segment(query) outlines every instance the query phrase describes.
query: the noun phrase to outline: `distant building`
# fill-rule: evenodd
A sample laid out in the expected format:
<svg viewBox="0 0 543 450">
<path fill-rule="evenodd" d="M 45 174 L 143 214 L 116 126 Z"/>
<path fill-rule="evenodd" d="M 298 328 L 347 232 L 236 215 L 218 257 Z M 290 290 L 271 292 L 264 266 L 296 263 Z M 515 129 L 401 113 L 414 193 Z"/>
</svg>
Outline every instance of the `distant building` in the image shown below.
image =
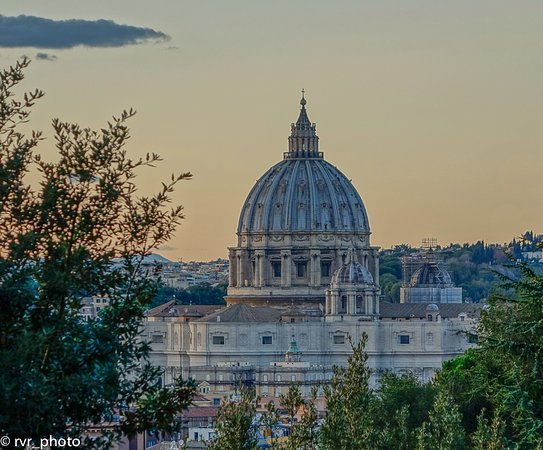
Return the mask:
<svg viewBox="0 0 543 450">
<path fill-rule="evenodd" d="M 462 303 L 462 288 L 455 287 L 448 272 L 438 258 L 438 253 L 431 247 L 429 248 L 422 248 L 420 252 L 410 255 L 401 258 L 403 284 L 400 290 L 400 303 Z"/>
<path fill-rule="evenodd" d="M 110 299 L 105 297 L 95 296 L 91 296 L 89 297 L 84 297 L 81 301 L 81 305 L 79 315 L 83 320 L 87 320 L 96 319 L 101 309 L 109 305 Z"/>
<path fill-rule="evenodd" d="M 524 260 L 542 262 L 543 260 L 543 250 L 539 250 L 535 251 L 532 251 L 522 252 L 522 259 Z"/>
</svg>

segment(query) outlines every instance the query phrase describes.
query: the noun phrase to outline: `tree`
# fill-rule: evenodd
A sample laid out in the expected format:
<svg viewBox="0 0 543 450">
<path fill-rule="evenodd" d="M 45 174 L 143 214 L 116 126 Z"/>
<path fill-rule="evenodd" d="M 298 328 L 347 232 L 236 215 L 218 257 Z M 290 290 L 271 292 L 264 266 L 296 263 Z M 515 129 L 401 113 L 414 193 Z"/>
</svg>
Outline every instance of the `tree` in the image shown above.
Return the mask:
<svg viewBox="0 0 543 450">
<path fill-rule="evenodd" d="M 450 396 L 443 392 L 439 392 L 436 397 L 432 410 L 430 412 L 428 420 L 424 422 L 422 426 L 419 430 L 418 437 L 417 450 L 459 450 L 464 448 L 465 439 L 464 437 L 465 433 L 461 423 L 461 416 L 457 407 Z"/>
<path fill-rule="evenodd" d="M 543 327 L 543 277 L 524 263 L 515 263 L 516 273 L 510 269 L 501 289 L 496 289 L 489 298 L 487 307 L 482 310 L 478 334 L 479 347 L 468 351 L 463 355 L 445 363 L 436 381 L 439 389 L 450 394 L 462 413 L 464 426 L 475 448 L 500 448 L 501 442 L 507 442 L 511 447 L 522 449 L 543 448 Z"/>
<path fill-rule="evenodd" d="M 315 403 L 318 391 L 318 387 L 315 386 L 312 390 L 311 397 L 305 401 L 303 406 L 304 410 L 302 414 L 301 420 L 292 427 L 290 436 L 288 441 L 287 448 L 299 450 L 313 450 L 317 448 L 318 442 L 318 415 Z"/>
<path fill-rule="evenodd" d="M 485 410 L 483 410 L 477 419 L 477 427 L 475 432 L 471 436 L 472 448 L 475 450 L 500 450 L 508 447 L 505 438 L 505 424 L 500 416 L 500 411 L 496 409 L 490 423 L 485 417 Z"/>
<path fill-rule="evenodd" d="M 507 281 L 505 287 L 513 290 L 513 296 L 494 295 L 489 300 L 489 308 L 482 313 L 479 340 L 483 354 L 487 356 L 486 360 L 501 362 L 492 375 L 485 380 L 488 398 L 496 408 L 501 410 L 507 424 L 507 436 L 520 448 L 532 448 L 543 447 L 543 310 L 542 306 L 543 292 L 543 276 L 539 275 L 526 264 L 521 263 L 516 265 L 520 272 L 520 278 Z"/>
<path fill-rule="evenodd" d="M 301 393 L 300 389 L 299 384 L 295 383 L 291 383 L 286 394 L 280 396 L 280 400 L 282 407 L 286 409 L 289 422 L 289 424 L 292 428 L 294 426 L 297 413 L 300 408 L 304 403 Z"/>
<path fill-rule="evenodd" d="M 255 427 L 253 425 L 253 421 L 256 411 L 256 400 L 252 392 L 246 387 L 240 388 L 240 398 L 237 402 L 230 399 L 224 400 L 219 409 L 216 424 L 217 434 L 211 441 L 208 446 L 208 450 L 252 450 L 257 448 L 257 440 Z"/>
<path fill-rule="evenodd" d="M 442 370 L 438 373 L 435 380 L 437 388 L 451 396 L 461 413 L 463 426 L 468 434 L 475 432 L 479 416 L 483 410 L 492 413 L 494 409 L 492 401 L 488 397 L 488 381 L 492 379 L 501 371 L 500 367 L 502 363 L 479 349 L 470 349 L 462 355 L 448 361 L 444 362 Z"/>
<path fill-rule="evenodd" d="M 437 389 L 433 385 L 423 383 L 413 374 L 396 375 L 390 372 L 386 372 L 380 376 L 374 409 L 375 413 L 374 417 L 376 428 L 386 431 L 383 437 L 387 439 L 384 448 L 400 448 L 411 449 L 416 447 L 416 437 L 414 432 L 428 418 L 428 414 L 433 404 Z"/>
<path fill-rule="evenodd" d="M 271 401 L 266 405 L 266 413 L 262 417 L 261 421 L 261 425 L 265 431 L 264 435 L 270 435 L 270 444 L 272 449 L 279 448 L 277 444 L 277 440 L 275 431 L 277 427 L 278 422 L 280 422 L 280 415 L 275 406 L 275 402 Z"/>
<path fill-rule="evenodd" d="M 400 289 L 402 284 L 400 280 L 396 278 L 392 273 L 386 273 L 380 277 L 380 283 L 384 297 L 385 301 L 392 303 L 399 303 L 400 299 Z"/>
<path fill-rule="evenodd" d="M 0 430 L 12 437 L 33 438 L 35 443 L 45 436 L 80 438 L 93 423 L 111 422 L 111 433 L 96 441 L 85 443 L 87 447 L 104 445 L 123 434 L 131 435 L 152 427 L 169 429 L 175 426 L 175 414 L 188 405 L 193 385 L 179 380 L 172 387 L 159 387 L 160 370 L 150 366 L 147 359 L 149 347 L 139 336 L 143 314 L 154 294 L 157 285 L 140 270 L 143 257 L 169 239 L 182 217 L 182 207 L 168 208 L 171 192 L 178 181 L 192 177 L 189 173 L 173 176 L 155 196 L 138 198 L 134 181 L 136 170 L 160 161 L 158 155 L 152 154 L 137 160 L 130 159 L 124 149 L 130 133 L 125 123 L 135 112 L 124 112 L 98 132 L 54 119 L 53 127 L 59 158 L 57 162 L 47 162 L 34 152 L 42 137 L 37 131 L 27 139 L 19 129 L 29 119 L 30 109 L 43 94 L 39 89 L 15 100 L 13 90 L 22 79 L 27 59 L 0 73 L 0 368 Z M 83 321 L 78 315 L 84 295 L 96 295 L 109 298 L 110 306 L 104 309 L 97 320 Z M 26 176 L 31 170 L 41 175 L 38 187 L 29 183 Z"/>
<path fill-rule="evenodd" d="M 408 425 L 409 412 L 409 408 L 405 405 L 393 413 L 386 421 L 380 429 L 379 438 L 379 449 L 409 450 L 415 448 L 413 444 L 414 438 L 414 430 L 410 429 Z M 376 418 L 378 418 L 377 407 L 374 411 Z"/>
<path fill-rule="evenodd" d="M 175 299 L 177 304 L 212 305 L 222 305 L 226 304 L 225 300 L 227 284 L 221 284 L 214 286 L 206 282 L 183 289 L 170 287 L 163 284 L 158 289 L 151 306 L 157 306 Z"/>
<path fill-rule="evenodd" d="M 366 363 L 368 358 L 365 347 L 368 337 L 364 332 L 360 341 L 355 345 L 350 338 L 353 354 L 348 358 L 348 367 L 335 367 L 330 386 L 325 386 L 325 396 L 327 403 L 327 412 L 320 434 L 321 446 L 326 449 L 373 449 L 378 448 L 379 434 L 375 427 L 372 412 L 373 394 L 369 386 L 371 372 Z"/>
</svg>

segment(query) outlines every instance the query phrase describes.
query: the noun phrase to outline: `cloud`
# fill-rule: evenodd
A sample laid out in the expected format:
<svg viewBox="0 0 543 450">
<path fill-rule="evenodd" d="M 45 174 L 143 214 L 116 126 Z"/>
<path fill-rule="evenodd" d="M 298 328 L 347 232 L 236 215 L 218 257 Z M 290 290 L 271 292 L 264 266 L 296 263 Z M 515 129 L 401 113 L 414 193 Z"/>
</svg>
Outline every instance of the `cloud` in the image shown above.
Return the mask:
<svg viewBox="0 0 543 450">
<path fill-rule="evenodd" d="M 27 47 L 50 49 L 66 49 L 78 46 L 97 47 L 117 47 L 138 44 L 148 41 L 166 41 L 170 39 L 168 35 L 152 29 L 118 24 L 110 20 L 101 19 L 92 21 L 79 19 L 55 20 L 32 16 L 21 15 L 13 17 L 0 15 L 0 47 L 10 48 Z"/>
<path fill-rule="evenodd" d="M 38 60 L 55 61 L 57 60 L 57 56 L 52 54 L 40 52 L 37 52 L 35 58 Z"/>
</svg>

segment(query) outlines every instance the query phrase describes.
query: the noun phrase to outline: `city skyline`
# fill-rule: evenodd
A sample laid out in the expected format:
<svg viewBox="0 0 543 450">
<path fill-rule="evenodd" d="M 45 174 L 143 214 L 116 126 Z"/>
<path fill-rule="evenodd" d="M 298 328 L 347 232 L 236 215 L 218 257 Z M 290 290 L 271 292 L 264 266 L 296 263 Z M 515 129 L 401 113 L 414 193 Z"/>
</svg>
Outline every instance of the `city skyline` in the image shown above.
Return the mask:
<svg viewBox="0 0 543 450">
<path fill-rule="evenodd" d="M 186 216 L 173 241 L 158 252 L 172 260 L 208 260 L 225 256 L 236 241 L 235 232 L 241 207 L 253 184 L 273 164 L 280 161 L 287 145 L 290 124 L 298 117 L 300 90 L 305 87 L 309 118 L 316 124 L 325 158 L 345 173 L 361 195 L 369 216 L 373 244 L 385 247 L 402 243 L 417 245 L 424 236 L 436 237 L 440 243 L 485 241 L 503 243 L 529 229 L 542 230 L 543 212 L 537 205 L 543 191 L 540 174 L 543 168 L 543 62 L 541 58 L 543 5 L 532 2 L 453 2 L 439 5 L 434 2 L 323 2 L 273 3 L 164 2 L 159 10 L 142 1 L 82 4 L 65 1 L 39 2 L 6 1 L 3 10 L 4 17 L 34 16 L 56 20 L 75 19 L 93 21 L 104 19 L 157 32 L 146 41 L 136 45 L 89 44 L 72 47 L 0 46 L 0 60 L 4 68 L 25 54 L 33 60 L 21 89 L 43 88 L 47 95 L 34 108 L 30 128 L 43 130 L 48 139 L 38 147 L 47 159 L 55 157 L 50 122 L 53 117 L 97 128 L 125 108 L 135 107 L 139 114 L 129 122 L 133 136 L 126 149 L 135 158 L 153 150 L 165 159 L 156 169 L 142 172 L 139 181 L 142 193 L 152 193 L 171 172 L 192 171 L 195 179 L 179 184 L 173 202 L 184 204 Z"/>
</svg>

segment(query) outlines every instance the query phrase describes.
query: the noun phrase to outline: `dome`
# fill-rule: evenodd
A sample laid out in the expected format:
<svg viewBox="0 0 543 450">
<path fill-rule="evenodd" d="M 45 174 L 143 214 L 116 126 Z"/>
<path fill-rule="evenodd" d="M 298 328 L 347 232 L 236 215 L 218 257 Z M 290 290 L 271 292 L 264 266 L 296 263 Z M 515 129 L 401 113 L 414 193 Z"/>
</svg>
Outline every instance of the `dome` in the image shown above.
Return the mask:
<svg viewBox="0 0 543 450">
<path fill-rule="evenodd" d="M 335 272 L 345 261 L 347 250 L 351 248 L 362 264 L 350 265 L 340 278 L 347 283 L 362 283 L 365 290 L 377 288 L 373 279 L 378 277 L 378 249 L 370 245 L 370 228 L 367 215 L 362 199 L 349 179 L 337 168 L 325 160 L 323 152 L 319 151 L 319 138 L 316 132 L 316 125 L 310 121 L 306 109 L 307 101 L 302 97 L 297 121 L 292 123 L 287 150 L 283 154 L 283 159 L 268 170 L 257 180 L 243 204 L 237 226 L 237 245 L 229 248 L 229 281 L 226 299 L 228 304 L 243 303 L 256 305 L 271 304 L 286 306 L 293 303 L 314 308 L 322 305 Z M 303 321 L 303 316 L 291 316 L 288 320 Z M 306 309 L 307 317 L 314 315 Z"/>
<path fill-rule="evenodd" d="M 336 270 L 332 278 L 332 284 L 373 284 L 374 280 L 371 274 L 367 268 L 361 264 L 355 261 L 352 261 Z"/>
<path fill-rule="evenodd" d="M 426 262 L 418 269 L 412 275 L 410 282 L 410 287 L 437 286 L 446 286 L 452 284 L 449 273 L 444 269 L 439 266 L 437 262 L 433 261 L 434 262 Z"/>
<path fill-rule="evenodd" d="M 437 304 L 431 303 L 432 304 L 428 304 L 426 308 L 427 311 L 439 311 L 439 308 Z"/>
<path fill-rule="evenodd" d="M 319 139 L 316 133 L 316 125 L 310 122 L 305 106 L 307 101 L 302 97 L 300 114 L 297 122 L 291 125 L 291 134 L 289 138 L 289 151 L 284 153 L 284 159 L 266 172 L 256 183 L 243 205 L 238 226 L 238 234 L 249 232 L 320 232 L 324 231 L 369 232 L 368 218 L 361 198 L 349 179 L 337 168 L 324 160 L 323 154 L 318 148 Z"/>
<path fill-rule="evenodd" d="M 268 170 L 256 183 L 243 205 L 238 226 L 238 233 L 250 231 L 289 231 L 293 232 L 304 231 L 369 231 L 369 223 L 363 202 L 351 182 L 334 166 L 322 159 L 285 159 Z"/>
</svg>

